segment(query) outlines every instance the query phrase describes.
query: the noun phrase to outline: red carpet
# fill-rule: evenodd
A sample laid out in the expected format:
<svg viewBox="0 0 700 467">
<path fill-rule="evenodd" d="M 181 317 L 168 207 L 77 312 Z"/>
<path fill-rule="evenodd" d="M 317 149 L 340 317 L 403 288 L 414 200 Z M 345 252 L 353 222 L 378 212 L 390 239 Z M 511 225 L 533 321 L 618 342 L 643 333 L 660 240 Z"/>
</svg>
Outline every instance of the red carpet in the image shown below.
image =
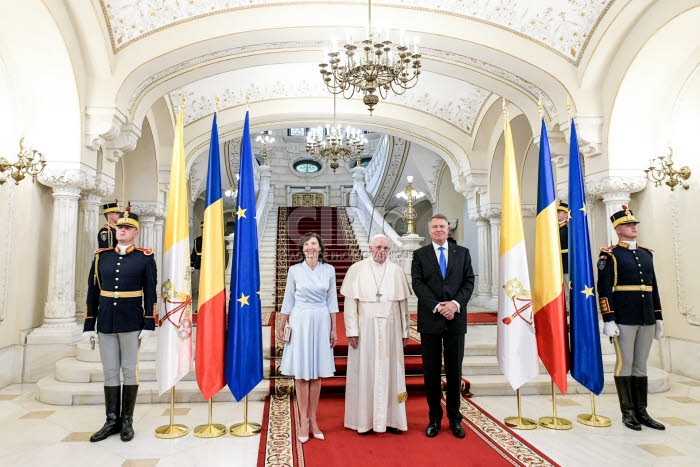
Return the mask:
<svg viewBox="0 0 700 467">
<path fill-rule="evenodd" d="M 406 403 L 409 430 L 400 435 L 374 433 L 362 436 L 353 431 L 343 428 L 344 398 L 339 395 L 322 397 L 319 409 L 319 423 L 326 437 L 323 441 L 311 438 L 307 443 L 301 444 L 296 437 L 296 412 L 292 415 L 288 396 L 273 397 L 266 402 L 257 466 L 288 465 L 297 467 L 312 466 L 342 466 L 346 465 L 411 466 L 435 465 L 446 466 L 539 466 L 558 465 L 468 400 L 462 398 L 463 425 L 467 432 L 466 438 L 461 440 L 453 437 L 445 418 L 438 437 L 430 439 L 424 435 L 427 406 L 422 394 L 410 395 Z"/>
</svg>

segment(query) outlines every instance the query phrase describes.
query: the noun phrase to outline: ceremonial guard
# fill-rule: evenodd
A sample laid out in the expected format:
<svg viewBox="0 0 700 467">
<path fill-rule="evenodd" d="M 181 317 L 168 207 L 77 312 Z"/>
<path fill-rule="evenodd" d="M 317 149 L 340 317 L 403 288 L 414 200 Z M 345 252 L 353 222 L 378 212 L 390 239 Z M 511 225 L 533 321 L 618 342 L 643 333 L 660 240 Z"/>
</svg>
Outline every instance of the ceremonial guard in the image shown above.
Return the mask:
<svg viewBox="0 0 700 467">
<path fill-rule="evenodd" d="M 561 257 L 562 257 L 563 272 L 568 279 L 568 220 L 569 218 L 568 203 L 560 202 L 557 208 L 557 215 L 559 228 L 560 244 Z"/>
<path fill-rule="evenodd" d="M 117 200 L 113 203 L 108 203 L 103 205 L 103 214 L 107 222 L 102 226 L 98 232 L 98 248 L 114 248 L 117 244 L 115 224 L 120 216 L 120 211 Z"/>
<path fill-rule="evenodd" d="M 194 245 L 191 251 L 190 259 L 191 273 L 191 286 L 193 298 L 196 296 L 198 302 L 198 297 L 200 274 L 202 254 L 202 244 L 203 236 L 201 235 L 194 238 Z M 203 221 L 199 224 L 203 234 L 204 223 Z M 195 302 L 193 299 L 193 309 L 195 309 Z"/>
<path fill-rule="evenodd" d="M 156 285 L 157 279 L 156 266 L 152 248 L 135 248 L 133 240 L 137 237 L 139 226 L 138 217 L 127 209 L 116 223 L 117 247 L 97 249 L 90 272 L 84 326 L 84 335 L 92 340 L 99 335 L 99 346 L 104 375 L 106 424 L 89 439 L 93 442 L 100 441 L 118 432 L 123 442 L 133 439 L 133 413 L 138 390 L 137 364 L 139 347 L 155 330 Z M 124 387 L 120 387 L 120 369 Z M 120 409 L 120 388 L 121 393 L 121 414 Z"/>
<path fill-rule="evenodd" d="M 641 425 L 663 431 L 665 426 L 651 418 L 647 412 L 647 361 L 654 338 L 660 339 L 663 333 L 663 325 L 661 307 L 651 250 L 637 245 L 638 221 L 628 207 L 623 205 L 622 210 L 613 214 L 610 219 L 619 238 L 618 244 L 601 250 L 597 266 L 599 270 L 598 283 L 599 304 L 604 321 L 604 332 L 614 343 L 617 356 L 615 380 L 624 425 L 639 432 Z"/>
</svg>

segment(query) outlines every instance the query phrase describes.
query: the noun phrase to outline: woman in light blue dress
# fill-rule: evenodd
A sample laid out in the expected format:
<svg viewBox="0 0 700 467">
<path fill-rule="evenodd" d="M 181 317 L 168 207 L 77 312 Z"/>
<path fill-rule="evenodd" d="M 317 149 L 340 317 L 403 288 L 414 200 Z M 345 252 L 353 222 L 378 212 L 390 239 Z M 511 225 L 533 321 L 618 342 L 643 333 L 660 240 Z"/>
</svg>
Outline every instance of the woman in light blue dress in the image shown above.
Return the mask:
<svg viewBox="0 0 700 467">
<path fill-rule="evenodd" d="M 314 438 L 323 440 L 324 436 L 317 424 L 316 418 L 321 388 L 321 377 L 332 377 L 335 371 L 333 348 L 337 342 L 336 317 L 338 310 L 335 270 L 333 266 L 324 262 L 323 255 L 325 250 L 323 241 L 317 233 L 309 233 L 300 238 L 299 249 L 304 259 L 302 263 L 294 265 L 289 269 L 279 325 L 277 332 L 280 340 L 283 336 L 285 324 L 289 321 L 291 328 L 291 337 L 285 346 L 280 369 L 280 373 L 295 377 L 295 385 L 299 410 L 299 421 L 300 425 L 298 438 L 303 443 L 309 440 L 309 427 Z"/>
</svg>

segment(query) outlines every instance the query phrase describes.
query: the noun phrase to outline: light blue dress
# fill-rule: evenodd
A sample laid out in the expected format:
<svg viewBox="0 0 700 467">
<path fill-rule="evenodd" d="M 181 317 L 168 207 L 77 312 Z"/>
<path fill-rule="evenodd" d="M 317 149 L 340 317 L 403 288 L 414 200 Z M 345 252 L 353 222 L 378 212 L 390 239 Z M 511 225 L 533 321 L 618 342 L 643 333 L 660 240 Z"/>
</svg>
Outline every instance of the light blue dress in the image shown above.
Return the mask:
<svg viewBox="0 0 700 467">
<path fill-rule="evenodd" d="M 286 288 L 281 313 L 290 315 L 291 337 L 284 349 L 280 372 L 298 379 L 308 380 L 333 376 L 335 369 L 333 351 L 330 345 L 331 321 L 330 313 L 338 313 L 335 268 L 328 263 L 319 263 L 313 271 L 304 260 L 302 263 L 291 266 L 288 272 Z"/>
</svg>

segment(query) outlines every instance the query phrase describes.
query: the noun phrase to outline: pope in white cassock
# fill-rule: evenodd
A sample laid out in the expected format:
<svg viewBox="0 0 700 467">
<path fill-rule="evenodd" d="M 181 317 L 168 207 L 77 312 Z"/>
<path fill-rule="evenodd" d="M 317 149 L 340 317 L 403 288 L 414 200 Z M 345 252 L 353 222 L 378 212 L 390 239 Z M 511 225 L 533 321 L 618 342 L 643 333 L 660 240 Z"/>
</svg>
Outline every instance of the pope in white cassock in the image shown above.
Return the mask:
<svg viewBox="0 0 700 467">
<path fill-rule="evenodd" d="M 344 426 L 357 431 L 361 434 L 372 431 L 399 434 L 407 429 L 405 402 L 407 395 L 406 391 L 403 347 L 407 344 L 409 335 L 409 317 L 407 298 L 412 293 L 407 280 L 401 268 L 387 259 L 389 248 L 388 239 L 383 235 L 376 235 L 370 244 L 371 257 L 353 264 L 346 273 L 340 292 L 345 297 L 344 320 L 349 344 L 348 353 Z"/>
</svg>

